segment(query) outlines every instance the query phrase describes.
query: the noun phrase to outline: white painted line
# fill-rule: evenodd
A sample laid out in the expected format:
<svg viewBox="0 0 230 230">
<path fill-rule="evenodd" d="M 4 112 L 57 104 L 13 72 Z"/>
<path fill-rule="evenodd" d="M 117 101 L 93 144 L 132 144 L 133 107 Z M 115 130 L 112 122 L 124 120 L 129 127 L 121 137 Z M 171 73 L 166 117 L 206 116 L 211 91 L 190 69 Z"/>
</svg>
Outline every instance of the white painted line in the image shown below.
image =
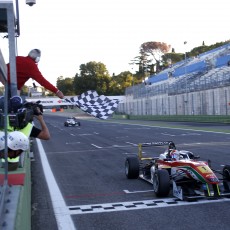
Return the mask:
<svg viewBox="0 0 230 230">
<path fill-rule="evenodd" d="M 36 139 L 37 144 L 39 152 L 41 159 L 43 169 L 46 180 L 48 186 L 53 207 L 55 216 L 57 222 L 58 228 L 60 230 L 68 229 L 69 230 L 76 230 L 76 229 L 72 220 L 69 212 L 61 193 L 59 188 L 57 184 L 51 169 L 45 152 L 40 140 Z"/>
<path fill-rule="evenodd" d="M 113 145 L 110 147 L 114 148 L 118 148 L 127 147 L 126 145 Z"/>
<path fill-rule="evenodd" d="M 137 145 L 136 143 L 126 142 L 124 143 L 130 144 L 134 146 L 138 146 Z"/>
<path fill-rule="evenodd" d="M 171 136 L 176 136 L 176 135 L 165 133 L 161 133 L 162 135 Z"/>
<path fill-rule="evenodd" d="M 126 145 L 115 145 L 103 147 L 98 146 L 94 144 L 90 144 L 98 148 L 102 149 L 115 148 L 120 148 L 133 147 L 129 145 L 128 146 Z"/>
<path fill-rule="evenodd" d="M 124 192 L 128 194 L 139 193 L 152 192 L 154 192 L 154 190 L 149 190 L 135 191 L 123 190 Z"/>
<path fill-rule="evenodd" d="M 184 133 L 186 134 L 181 134 L 181 136 L 200 136 L 202 134 L 194 133 Z"/>
<path fill-rule="evenodd" d="M 198 143 L 193 143 L 193 145 L 201 145 L 205 143 L 200 143 L 196 142 Z M 184 143 L 183 145 L 187 146 L 186 145 L 188 146 L 192 144 L 190 143 L 191 144 Z"/>
<path fill-rule="evenodd" d="M 124 153 L 121 154 L 128 155 L 137 155 L 137 152 L 126 152 Z"/>
<path fill-rule="evenodd" d="M 77 134 L 80 136 L 89 136 L 94 134 Z"/>
<path fill-rule="evenodd" d="M 126 130 L 131 130 L 135 129 L 142 130 L 146 130 L 147 128 L 147 130 L 151 128 L 148 128 L 149 126 L 142 125 L 145 127 L 143 128 L 144 127 L 138 128 L 140 127 L 135 128 L 137 127 L 133 128 L 123 128 Z"/>
<path fill-rule="evenodd" d="M 66 142 L 66 146 L 67 145 L 80 144 L 82 142 Z"/>
<path fill-rule="evenodd" d="M 101 148 L 103 148 L 94 144 L 90 144 L 93 146 L 100 149 Z"/>
</svg>

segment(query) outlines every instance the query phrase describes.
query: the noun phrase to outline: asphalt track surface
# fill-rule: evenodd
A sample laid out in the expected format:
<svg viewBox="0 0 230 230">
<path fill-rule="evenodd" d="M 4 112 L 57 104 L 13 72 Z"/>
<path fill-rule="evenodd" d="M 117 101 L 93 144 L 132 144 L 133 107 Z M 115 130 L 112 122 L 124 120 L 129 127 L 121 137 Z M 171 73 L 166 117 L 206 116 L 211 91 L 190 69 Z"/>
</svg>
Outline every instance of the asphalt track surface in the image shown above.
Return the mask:
<svg viewBox="0 0 230 230">
<path fill-rule="evenodd" d="M 221 169 L 224 164 L 230 164 L 230 126 L 222 124 L 201 124 L 193 123 L 113 120 L 101 121 L 96 119 L 82 118 L 78 120 L 82 123 L 80 127 L 64 127 L 65 114 L 54 115 L 46 114 L 45 119 L 50 130 L 52 138 L 48 141 L 41 142 L 52 173 L 43 172 L 41 157 L 38 150 L 38 146 L 34 145 L 34 161 L 32 161 L 32 230 L 57 230 L 61 229 L 68 230 L 72 229 L 83 230 L 158 230 L 162 229 L 193 230 L 197 229 L 222 230 L 230 230 L 230 222 L 229 213 L 230 199 L 192 202 L 175 202 L 172 196 L 162 199 L 157 198 L 153 193 L 151 185 L 139 179 L 135 180 L 127 180 L 124 171 L 125 160 L 128 155 L 137 154 L 137 144 L 144 142 L 173 140 L 179 149 L 189 150 L 200 156 L 202 160 L 212 160 L 212 168 Z M 166 147 L 144 148 L 144 155 L 158 156 Z M 50 179 L 54 176 L 58 189 L 52 184 L 51 189 L 47 186 L 46 177 Z M 64 203 L 59 201 L 63 199 Z"/>
</svg>

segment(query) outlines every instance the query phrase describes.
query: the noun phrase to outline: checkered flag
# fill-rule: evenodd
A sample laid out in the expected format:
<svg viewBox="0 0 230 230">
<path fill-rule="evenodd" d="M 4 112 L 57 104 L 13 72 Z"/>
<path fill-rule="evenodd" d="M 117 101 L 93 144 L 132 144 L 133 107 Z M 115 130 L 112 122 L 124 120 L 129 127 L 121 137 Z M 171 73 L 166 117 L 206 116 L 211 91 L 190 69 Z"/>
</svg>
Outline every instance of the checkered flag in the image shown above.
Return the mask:
<svg viewBox="0 0 230 230">
<path fill-rule="evenodd" d="M 97 92 L 92 90 L 83 93 L 79 96 L 71 97 L 70 100 L 66 99 L 66 100 L 75 105 L 83 111 L 97 118 L 102 119 L 106 119 L 112 114 L 113 114 L 116 109 L 118 105 L 119 101 L 118 99 L 110 99 L 106 96 L 102 95 L 99 96 Z"/>
</svg>

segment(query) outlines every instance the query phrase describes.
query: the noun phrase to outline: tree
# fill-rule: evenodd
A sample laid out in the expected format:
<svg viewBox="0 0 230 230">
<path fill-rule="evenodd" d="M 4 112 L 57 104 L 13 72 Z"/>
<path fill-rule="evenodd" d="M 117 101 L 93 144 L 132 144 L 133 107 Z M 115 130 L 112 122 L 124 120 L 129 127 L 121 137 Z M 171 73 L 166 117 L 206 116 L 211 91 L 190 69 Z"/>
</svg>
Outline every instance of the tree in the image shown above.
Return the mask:
<svg viewBox="0 0 230 230">
<path fill-rule="evenodd" d="M 178 62 L 182 60 L 184 60 L 184 55 L 186 54 L 181 53 L 177 53 L 171 52 L 173 53 L 167 53 L 163 55 L 162 56 L 162 61 L 164 66 L 167 67 Z"/>
<path fill-rule="evenodd" d="M 29 87 L 25 85 L 21 88 L 20 95 L 25 96 L 30 96 L 32 95 L 28 95 L 29 91 Z"/>
<path fill-rule="evenodd" d="M 62 76 L 58 78 L 57 82 L 57 86 L 67 95 L 77 94 L 78 95 L 88 90 L 96 90 L 99 94 L 110 95 L 120 95 L 124 94 L 126 88 L 133 85 L 137 84 L 142 83 L 145 78 L 151 74 L 155 74 L 159 72 L 173 64 L 185 59 L 185 53 L 176 53 L 173 47 L 171 53 L 168 53 L 170 46 L 165 43 L 161 42 L 146 42 L 141 45 L 139 52 L 140 55 L 135 57 L 129 64 L 138 66 L 138 71 L 134 74 L 128 71 L 124 71 L 117 75 L 114 74 L 110 77 L 105 65 L 103 63 L 99 62 L 92 61 L 85 64 L 80 65 L 80 74 L 77 73 L 74 78 L 70 78 L 64 79 Z M 201 53 L 214 49 L 230 42 L 229 39 L 228 41 L 217 43 L 210 46 L 206 46 L 203 41 L 202 47 L 197 47 L 190 51 L 191 52 L 186 52 L 187 57 L 197 56 Z M 73 89 L 73 93 L 68 90 Z"/>
<path fill-rule="evenodd" d="M 138 65 L 138 71 L 135 72 L 137 73 L 133 75 L 134 77 L 134 81 L 135 83 L 139 83 L 143 81 L 148 75 L 152 73 L 151 70 L 153 68 L 151 64 L 149 63 L 152 61 L 148 60 L 148 57 L 148 56 L 150 56 L 145 53 L 140 52 L 140 56 L 137 56 L 128 64 L 133 65 Z"/>
<path fill-rule="evenodd" d="M 142 55 L 144 54 L 149 57 L 148 67 L 150 67 L 151 72 L 156 72 L 157 73 L 161 71 L 162 70 L 161 66 L 162 62 L 162 56 L 170 50 L 171 46 L 163 42 L 158 42 L 152 41 L 154 42 L 146 42 L 142 44 L 140 48 L 140 52 Z M 154 70 L 155 67 L 155 71 Z"/>
<path fill-rule="evenodd" d="M 0 86 L 0 94 L 1 96 L 4 95 L 4 90 L 5 92 L 4 86 Z"/>
<path fill-rule="evenodd" d="M 122 72 L 118 75 L 113 75 L 112 79 L 110 83 L 110 88 L 109 95 L 122 95 L 126 92 L 125 91 L 126 88 L 131 86 L 134 85 L 134 78 L 133 74 L 129 71 L 125 71 L 123 72 Z"/>
<path fill-rule="evenodd" d="M 67 96 L 74 95 L 74 91 L 73 84 L 74 79 L 72 78 L 63 78 L 63 76 L 59 76 L 61 77 L 58 77 L 56 85 L 57 85 L 57 88 L 63 92 L 63 94 Z"/>
<path fill-rule="evenodd" d="M 99 62 L 92 61 L 85 64 L 81 64 L 80 67 L 80 74 L 76 74 L 73 81 L 74 91 L 76 94 L 80 94 L 88 90 L 95 90 L 100 94 L 107 94 L 109 90 L 109 86 L 111 78 L 109 75 L 108 71 L 103 63 Z"/>
</svg>

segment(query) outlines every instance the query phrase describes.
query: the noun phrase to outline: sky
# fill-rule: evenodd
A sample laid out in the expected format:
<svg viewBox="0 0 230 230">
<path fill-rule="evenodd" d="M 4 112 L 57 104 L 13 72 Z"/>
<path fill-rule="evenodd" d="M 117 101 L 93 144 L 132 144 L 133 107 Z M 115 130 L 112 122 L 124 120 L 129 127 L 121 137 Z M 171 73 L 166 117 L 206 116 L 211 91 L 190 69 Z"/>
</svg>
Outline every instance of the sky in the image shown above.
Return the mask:
<svg viewBox="0 0 230 230">
<path fill-rule="evenodd" d="M 55 85 L 58 77 L 74 77 L 76 73 L 79 73 L 79 68 L 81 64 L 85 64 L 91 61 L 101 62 L 105 65 L 111 77 L 113 73 L 118 74 L 124 71 L 128 71 L 135 72 L 135 68 L 129 64 L 135 57 L 139 55 L 139 49 L 142 43 L 151 41 L 164 42 L 171 46 L 178 53 L 188 52 L 195 47 L 201 46 L 204 40 L 206 45 L 210 45 L 230 39 L 229 24 L 229 15 L 228 0 L 141 0 L 36 0 L 36 4 L 31 7 L 25 4 L 26 0 L 19 0 L 20 37 L 17 40 L 17 45 L 18 55 L 22 56 L 26 56 L 31 49 L 36 48 L 40 49 L 42 53 L 41 59 L 39 63 L 39 68 L 45 78 Z M 0 34 L 0 46 L 6 62 L 8 62 L 8 40 L 3 38 L 4 34 Z M 187 41 L 186 46 L 183 41 Z"/>
</svg>

